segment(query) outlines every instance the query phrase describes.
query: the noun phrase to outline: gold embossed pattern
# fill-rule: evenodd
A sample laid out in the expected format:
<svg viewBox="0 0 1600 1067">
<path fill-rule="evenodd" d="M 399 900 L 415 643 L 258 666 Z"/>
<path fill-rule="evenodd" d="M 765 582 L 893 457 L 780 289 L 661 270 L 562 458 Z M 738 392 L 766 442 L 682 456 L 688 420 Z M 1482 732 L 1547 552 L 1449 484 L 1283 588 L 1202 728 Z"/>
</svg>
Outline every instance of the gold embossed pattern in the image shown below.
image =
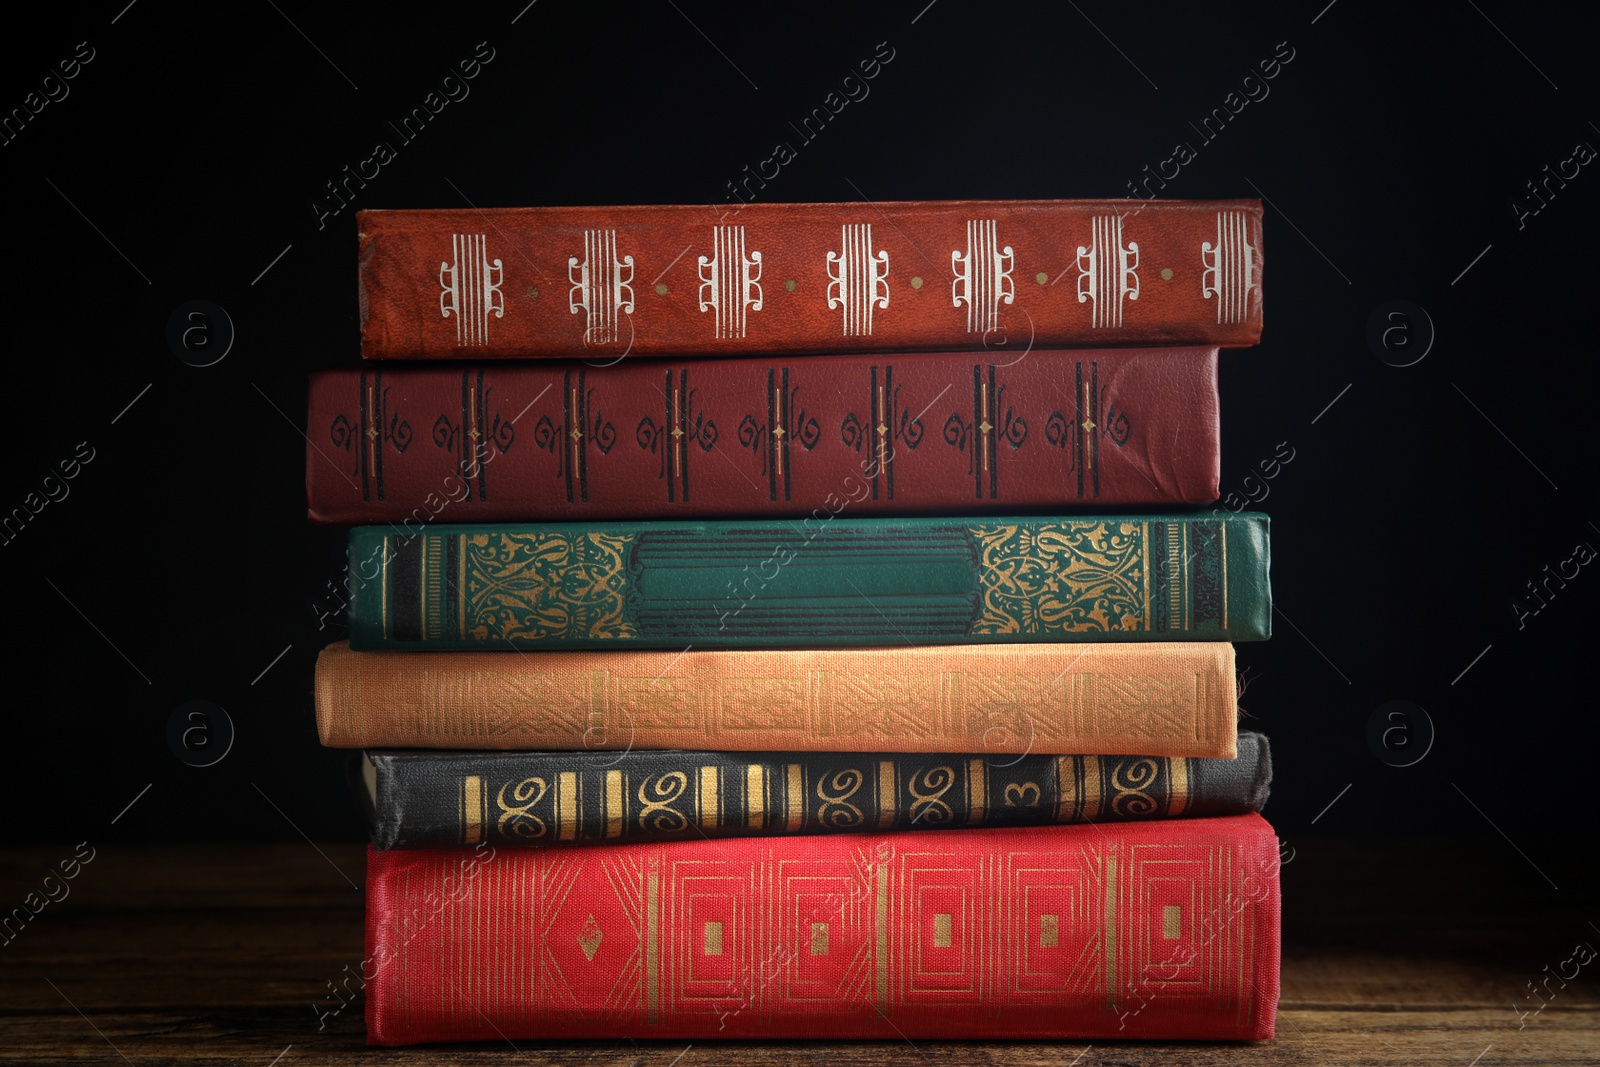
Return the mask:
<svg viewBox="0 0 1600 1067">
<path fill-rule="evenodd" d="M 979 546 L 983 604 L 973 634 L 1030 635 L 1134 632 L 1144 630 L 1147 575 L 1146 538 L 1142 524 L 1127 522 L 1077 522 L 1042 528 L 1011 524 L 969 527 Z"/>
<path fill-rule="evenodd" d="M 468 635 L 477 640 L 531 640 L 579 637 L 636 638 L 638 630 L 624 615 L 625 557 L 633 537 L 594 532 L 572 535 L 555 532 L 494 533 L 473 534 L 465 540 L 465 624 Z"/>
</svg>

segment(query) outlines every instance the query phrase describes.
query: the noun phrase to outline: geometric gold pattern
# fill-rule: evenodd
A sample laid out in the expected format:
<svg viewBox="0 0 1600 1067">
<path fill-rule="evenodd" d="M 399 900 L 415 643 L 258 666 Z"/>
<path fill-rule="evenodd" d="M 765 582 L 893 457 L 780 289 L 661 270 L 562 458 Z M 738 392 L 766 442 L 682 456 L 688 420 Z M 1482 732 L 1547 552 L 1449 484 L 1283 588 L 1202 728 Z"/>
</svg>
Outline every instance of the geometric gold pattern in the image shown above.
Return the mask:
<svg viewBox="0 0 1600 1067">
<path fill-rule="evenodd" d="M 824 922 L 811 922 L 810 954 L 814 956 L 824 956 L 828 954 L 829 948 L 829 924 Z"/>
<path fill-rule="evenodd" d="M 1068 1033 L 1133 1039 L 1174 1033 L 1216 1037 L 1269 1035 L 1277 959 L 1277 840 L 1257 815 L 1167 823 L 1126 823 L 913 835 L 697 840 L 568 849 L 500 849 L 467 880 L 468 849 L 369 852 L 369 885 L 381 907 L 369 913 L 369 945 L 382 961 L 367 991 L 382 1005 L 387 1037 L 438 1041 L 480 1037 L 575 1036 L 597 1031 L 639 1036 L 785 1037 L 826 1032 L 840 1036 L 893 1036 L 887 1022 L 908 1033 L 958 1037 L 1004 1032 L 1037 1037 Z"/>
</svg>

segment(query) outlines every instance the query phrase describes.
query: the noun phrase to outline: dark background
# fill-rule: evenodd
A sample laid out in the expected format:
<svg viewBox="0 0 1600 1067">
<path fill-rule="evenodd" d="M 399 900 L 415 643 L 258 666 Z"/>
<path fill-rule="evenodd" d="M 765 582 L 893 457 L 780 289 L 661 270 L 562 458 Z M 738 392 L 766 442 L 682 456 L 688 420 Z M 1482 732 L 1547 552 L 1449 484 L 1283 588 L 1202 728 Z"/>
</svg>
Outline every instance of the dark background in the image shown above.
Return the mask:
<svg viewBox="0 0 1600 1067">
<path fill-rule="evenodd" d="M 1245 495 L 1246 479 L 1285 442 L 1293 451 L 1258 506 L 1273 516 L 1275 639 L 1239 648 L 1248 725 L 1270 734 L 1278 771 L 1267 815 L 1291 847 L 1328 835 L 1462 836 L 1533 881 L 1562 882 L 1592 842 L 1594 564 L 1520 620 L 1512 604 L 1584 543 L 1598 547 L 1591 312 L 1600 177 L 1589 164 L 1520 222 L 1513 202 L 1582 143 L 1600 147 L 1591 16 L 1494 0 L 1411 9 L 1354 0 L 1146 8 L 1109 3 L 1005 7 L 944 0 L 828 8 L 639 4 L 346 5 L 336 12 L 290 0 L 228 8 L 116 0 L 86 7 L 55 5 L 0 43 L 0 108 L 12 109 L 85 40 L 95 56 L 0 152 L 7 189 L 8 442 L 0 509 L 8 513 L 85 441 L 95 457 L 0 550 L 7 593 L 8 769 L 1 786 L 7 841 L 320 840 L 363 836 L 338 753 L 318 747 L 309 692 L 317 649 L 344 634 L 326 612 L 341 572 L 344 532 L 305 521 L 303 411 L 308 370 L 358 365 L 355 208 L 724 202 L 727 182 L 789 140 L 798 155 L 760 195 L 769 201 L 1117 197 L 1185 140 L 1198 151 L 1162 196 L 1267 198 L 1264 341 L 1223 357 L 1223 492 Z M 182 362 L 166 338 L 169 315 L 194 298 L 224 307 L 237 333 L 224 360 L 203 369 Z M 216 765 L 188 767 L 168 744 L 168 717 L 196 698 L 224 708 L 237 736 Z M 409 145 L 387 129 L 486 40 L 495 58 Z M 883 43 L 895 57 L 810 145 L 789 129 Z M 399 156 L 321 229 L 311 203 L 383 139 Z M 1210 144 L 1192 129 L 1267 58 L 1294 56 Z M 1431 719 L 1386 720 L 1395 751 L 1427 754 L 1411 767 L 1386 766 L 1367 738 L 1368 718 L 1388 700 L 1413 701 Z M 1400 321 L 1389 350 L 1368 344 L 1369 319 L 1397 298 L 1426 309 Z"/>
</svg>

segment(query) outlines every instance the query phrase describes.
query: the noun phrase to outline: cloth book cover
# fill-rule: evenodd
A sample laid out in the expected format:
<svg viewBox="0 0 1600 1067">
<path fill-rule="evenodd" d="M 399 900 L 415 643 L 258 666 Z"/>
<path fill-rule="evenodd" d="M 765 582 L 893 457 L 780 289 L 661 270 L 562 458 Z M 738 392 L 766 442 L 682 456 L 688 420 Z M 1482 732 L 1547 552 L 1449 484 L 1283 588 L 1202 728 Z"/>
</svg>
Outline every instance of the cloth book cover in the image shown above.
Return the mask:
<svg viewBox="0 0 1600 1067">
<path fill-rule="evenodd" d="M 1235 759 L 1147 756 L 915 754 L 897 753 L 741 753 L 716 751 L 516 752 L 373 750 L 362 757 L 367 807 L 374 820 L 374 844 L 379 848 L 527 846 L 704 838 L 1108 822 L 1240 814 L 1261 809 L 1267 798 L 1272 770 L 1265 736 L 1241 731 Z"/>
<path fill-rule="evenodd" d="M 327 523 L 452 522 L 804 515 L 847 502 L 851 515 L 926 511 L 989 513 L 1028 508 L 1060 510 L 1210 504 L 1217 498 L 1220 456 L 1215 348 L 1055 351 L 1022 348 L 1012 351 L 626 361 L 610 367 L 575 361 L 366 368 L 311 375 L 305 473 L 310 517 Z"/>
<path fill-rule="evenodd" d="M 1039 754 L 1127 754 L 1233 757 L 1236 743 L 1237 695 L 1233 646 L 1224 642 L 1029 644 L 824 649 L 471 652 L 358 652 L 339 642 L 320 653 L 314 682 L 318 736 L 329 747 L 521 750 L 625 750 L 970 752 L 976 756 Z"/>
<path fill-rule="evenodd" d="M 1042 642 L 1249 641 L 1270 636 L 1268 517 L 1251 511 L 1214 518 L 1198 513 L 1066 516 L 852 518 L 842 498 L 834 511 L 819 509 L 804 519 L 476 525 L 359 526 L 350 532 L 350 644 L 357 649 L 749 648 Z"/>
<path fill-rule="evenodd" d="M 1263 1039 L 1272 1037 L 1279 989 L 1279 844 L 1259 814 L 1092 825 L 693 840 L 554 849 L 496 848 L 368 851 L 365 981 L 367 1038 L 373 1045 L 556 1038 L 773 1039 Z"/>
</svg>

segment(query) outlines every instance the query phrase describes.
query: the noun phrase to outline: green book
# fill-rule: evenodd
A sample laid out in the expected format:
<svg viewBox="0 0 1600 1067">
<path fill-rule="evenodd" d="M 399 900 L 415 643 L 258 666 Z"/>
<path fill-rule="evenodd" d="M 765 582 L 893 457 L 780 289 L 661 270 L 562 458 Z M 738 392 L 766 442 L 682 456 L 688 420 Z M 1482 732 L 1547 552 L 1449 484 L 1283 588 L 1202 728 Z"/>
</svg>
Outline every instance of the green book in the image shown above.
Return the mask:
<svg viewBox="0 0 1600 1067">
<path fill-rule="evenodd" d="M 778 648 L 1071 641 L 1263 640 L 1270 636 L 1268 516 L 1243 512 L 1221 518 L 1191 514 L 1072 517 L 895 518 L 466 525 L 355 528 L 350 535 L 350 647 L 356 649 Z"/>
</svg>

